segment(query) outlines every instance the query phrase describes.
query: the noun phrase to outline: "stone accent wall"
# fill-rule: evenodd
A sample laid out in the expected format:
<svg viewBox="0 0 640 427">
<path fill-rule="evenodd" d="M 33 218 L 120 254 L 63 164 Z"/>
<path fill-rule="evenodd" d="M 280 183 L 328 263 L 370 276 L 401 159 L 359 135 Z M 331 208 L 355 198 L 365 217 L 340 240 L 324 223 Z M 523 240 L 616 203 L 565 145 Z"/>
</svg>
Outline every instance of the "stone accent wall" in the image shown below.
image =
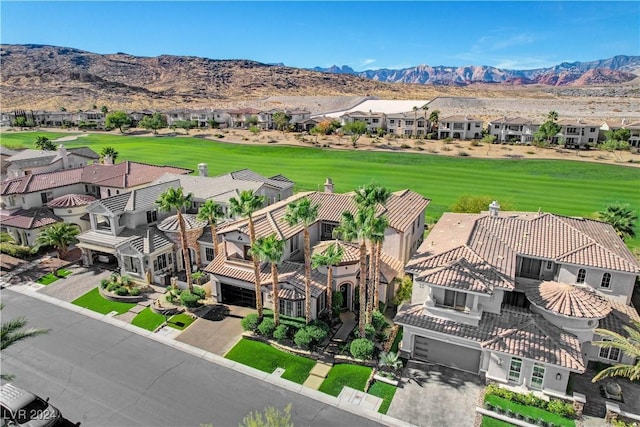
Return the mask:
<svg viewBox="0 0 640 427">
<path fill-rule="evenodd" d="M 187 246 L 195 250 L 196 256 L 196 260 L 191 260 L 193 264 L 194 261 L 197 265 L 201 265 L 201 261 L 200 246 L 198 240 L 204 232 L 204 228 L 197 229 L 187 230 L 186 234 L 187 240 Z M 165 232 L 165 234 L 178 248 L 182 249 L 181 240 L 179 231 L 174 232 Z"/>
</svg>

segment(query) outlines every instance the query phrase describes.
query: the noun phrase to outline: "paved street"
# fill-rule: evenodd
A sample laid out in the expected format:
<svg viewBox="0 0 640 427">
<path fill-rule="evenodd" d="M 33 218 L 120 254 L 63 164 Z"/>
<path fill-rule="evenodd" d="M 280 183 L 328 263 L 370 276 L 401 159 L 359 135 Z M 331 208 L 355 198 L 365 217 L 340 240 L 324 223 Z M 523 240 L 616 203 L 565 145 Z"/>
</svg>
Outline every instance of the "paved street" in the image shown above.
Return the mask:
<svg viewBox="0 0 640 427">
<path fill-rule="evenodd" d="M 51 399 L 51 403 L 59 407 L 66 418 L 83 426 L 199 426 L 204 423 L 216 426 L 236 426 L 246 414 L 270 405 L 281 408 L 292 402 L 293 420 L 296 426 L 359 426 L 378 425 L 373 422 L 337 408 L 220 366 L 133 333 L 50 304 L 7 290 L 2 290 L 2 301 L 5 306 L 2 312 L 3 321 L 21 315 L 28 316 L 30 327 L 46 327 L 52 329 L 49 334 L 18 343 L 2 353 L 2 372 L 16 375 L 15 384 Z"/>
</svg>

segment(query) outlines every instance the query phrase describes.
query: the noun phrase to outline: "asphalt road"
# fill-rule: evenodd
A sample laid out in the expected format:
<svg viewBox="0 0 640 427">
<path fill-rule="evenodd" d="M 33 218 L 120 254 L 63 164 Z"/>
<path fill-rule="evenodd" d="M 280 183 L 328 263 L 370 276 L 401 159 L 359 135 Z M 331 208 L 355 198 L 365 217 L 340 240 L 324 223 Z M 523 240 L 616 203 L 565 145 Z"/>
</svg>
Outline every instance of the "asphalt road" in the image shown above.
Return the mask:
<svg viewBox="0 0 640 427">
<path fill-rule="evenodd" d="M 269 406 L 283 408 L 291 402 L 293 419 L 296 426 L 374 426 L 374 422 L 325 404 L 206 361 L 170 347 L 119 328 L 14 292 L 3 290 L 0 296 L 5 307 L 1 312 L 3 321 L 22 315 L 28 318 L 30 327 L 52 329 L 48 334 L 17 343 L 2 353 L 2 372 L 16 375 L 14 384 L 49 399 L 70 423 L 88 426 L 200 426 L 206 423 L 215 427 L 236 426 L 251 411 L 260 411 Z"/>
</svg>

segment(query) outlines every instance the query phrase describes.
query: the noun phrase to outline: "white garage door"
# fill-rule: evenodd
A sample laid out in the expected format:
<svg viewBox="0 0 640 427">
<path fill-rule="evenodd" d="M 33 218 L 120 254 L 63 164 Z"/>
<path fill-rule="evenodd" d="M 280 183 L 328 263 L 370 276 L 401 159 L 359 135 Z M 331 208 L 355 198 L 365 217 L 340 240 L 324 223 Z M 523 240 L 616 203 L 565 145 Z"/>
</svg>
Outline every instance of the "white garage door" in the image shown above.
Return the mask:
<svg viewBox="0 0 640 427">
<path fill-rule="evenodd" d="M 413 357 L 420 360 L 431 362 L 474 373 L 478 373 L 479 369 L 481 352 L 479 349 L 473 349 L 456 345 L 449 343 L 424 337 L 416 336 L 414 346 Z"/>
</svg>

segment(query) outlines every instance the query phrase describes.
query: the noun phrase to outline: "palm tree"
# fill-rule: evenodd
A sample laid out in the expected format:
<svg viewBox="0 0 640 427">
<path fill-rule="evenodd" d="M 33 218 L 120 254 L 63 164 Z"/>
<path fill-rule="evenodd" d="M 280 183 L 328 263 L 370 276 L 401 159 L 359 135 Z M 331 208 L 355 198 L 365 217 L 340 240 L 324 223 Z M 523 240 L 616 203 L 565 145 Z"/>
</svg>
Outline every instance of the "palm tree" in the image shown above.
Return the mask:
<svg viewBox="0 0 640 427">
<path fill-rule="evenodd" d="M 257 239 L 250 249 L 250 252 L 253 258 L 271 263 L 272 289 L 273 308 L 275 325 L 279 327 L 279 305 L 278 270 L 277 265 L 281 260 L 284 253 L 284 247 L 285 241 L 278 239 L 275 233 L 268 236 Z"/>
<path fill-rule="evenodd" d="M 305 279 L 305 316 L 307 325 L 311 322 L 311 254 L 309 226 L 317 220 L 320 204 L 311 205 L 311 200 L 307 197 L 303 197 L 297 201 L 288 204 L 284 219 L 289 226 L 293 226 L 302 223 L 303 227 L 304 247 Z"/>
<path fill-rule="evenodd" d="M 556 122 L 558 119 L 558 113 L 555 111 L 553 110 L 549 112 L 547 116 L 548 121 Z"/>
<path fill-rule="evenodd" d="M 413 136 L 415 137 L 417 133 L 417 114 L 418 108 L 417 106 L 413 106 L 414 116 L 414 125 Z"/>
<path fill-rule="evenodd" d="M 106 146 L 104 147 L 103 147 L 100 153 L 100 155 L 103 160 L 103 162 L 106 157 L 110 157 L 113 164 L 115 164 L 116 160 L 117 159 L 119 154 L 113 146 Z"/>
<path fill-rule="evenodd" d="M 42 230 L 37 237 L 35 241 L 36 247 L 47 246 L 53 246 L 57 251 L 59 260 L 67 254 L 69 245 L 76 243 L 78 241 L 76 237 L 80 232 L 80 230 L 77 225 L 61 222 L 60 223 L 56 223 Z"/>
<path fill-rule="evenodd" d="M 360 206 L 355 215 L 348 211 L 343 212 L 340 224 L 334 230 L 336 237 L 348 241 L 357 241 L 359 244 L 360 258 L 359 269 L 360 273 L 359 284 L 359 299 L 360 303 L 359 314 L 359 331 L 360 337 L 365 337 L 366 311 L 366 255 L 367 253 L 366 242 L 370 235 L 371 231 L 371 222 L 375 215 L 374 208 L 369 206 Z"/>
<path fill-rule="evenodd" d="M 619 350 L 635 360 L 635 365 L 618 364 L 607 368 L 598 373 L 592 380 L 592 383 L 604 378 L 617 376 L 627 378 L 632 381 L 636 381 L 640 379 L 640 322 L 632 320 L 630 325 L 623 326 L 623 329 L 628 333 L 628 338 L 620 334 L 604 329 L 596 329 L 595 332 L 599 335 L 603 336 L 605 339 L 601 341 L 593 341 L 592 344 L 604 349 L 614 348 Z"/>
<path fill-rule="evenodd" d="M 34 142 L 34 146 L 38 149 L 42 150 L 43 151 L 55 151 L 56 147 L 55 143 L 45 136 L 36 136 L 36 140 Z"/>
<path fill-rule="evenodd" d="M 209 222 L 211 230 L 214 256 L 214 259 L 217 255 L 218 247 L 218 241 L 216 228 L 217 224 L 217 220 L 224 217 L 224 212 L 222 206 L 218 205 L 214 200 L 208 200 L 200 206 L 198 211 L 197 218 L 198 220 L 205 221 Z"/>
<path fill-rule="evenodd" d="M 635 237 L 634 227 L 638 219 L 637 214 L 630 208 L 628 204 L 624 204 L 617 202 L 606 206 L 604 210 L 599 212 L 598 213 L 600 220 L 610 224 L 622 239 Z"/>
<path fill-rule="evenodd" d="M 439 121 L 439 117 L 440 111 L 438 110 L 434 110 L 430 113 L 429 117 L 430 127 L 430 131 L 433 132 L 434 128 L 437 127 Z"/>
<path fill-rule="evenodd" d="M 379 304 L 379 294 L 380 274 L 381 252 L 385 237 L 385 232 L 389 224 L 389 220 L 387 216 L 382 216 L 375 219 L 372 224 L 372 231 L 370 239 L 375 251 L 373 274 L 373 283 L 372 290 L 373 288 L 373 295 L 369 295 L 372 301 L 372 310 L 378 310 Z"/>
<path fill-rule="evenodd" d="M 186 226 L 182 211 L 191 205 L 192 193 L 184 195 L 182 187 L 176 188 L 169 188 L 159 196 L 155 203 L 161 211 L 169 212 L 176 208 L 183 256 L 186 275 L 187 284 L 189 291 L 193 291 L 192 276 L 192 268 L 190 252 L 188 247 L 186 231 Z"/>
<path fill-rule="evenodd" d="M 429 108 L 427 104 L 426 104 L 422 106 L 422 109 L 424 113 L 425 124 L 426 128 L 425 131 L 425 135 L 426 137 L 426 132 L 428 129 L 427 110 L 428 112 Z"/>
<path fill-rule="evenodd" d="M 236 197 L 230 199 L 230 208 L 232 215 L 239 216 L 248 217 L 250 245 L 253 246 L 255 239 L 255 232 L 252 214 L 264 205 L 264 197 L 256 195 L 251 190 L 244 190 Z M 256 300 L 256 307 L 259 319 L 262 320 L 263 316 L 263 311 L 259 264 L 257 258 L 252 256 L 254 273 Z"/>
<path fill-rule="evenodd" d="M 320 266 L 327 266 L 326 305 L 330 311 L 331 319 L 333 316 L 332 298 L 333 288 L 333 273 L 332 266 L 338 265 L 342 260 L 344 255 L 344 251 L 343 247 L 338 245 L 337 242 L 327 247 L 324 252 L 315 254 L 312 257 L 312 264 L 313 268 L 317 268 Z"/>
<path fill-rule="evenodd" d="M 2 322 L 0 334 L 0 351 L 3 351 L 17 342 L 33 337 L 47 333 L 49 329 L 33 329 L 23 330 L 27 323 L 27 319 L 24 317 L 20 317 Z M 4 381 L 9 381 L 13 379 L 13 375 L 3 374 L 0 377 Z M 4 308 L 4 304 L 0 304 L 0 311 Z"/>
</svg>

